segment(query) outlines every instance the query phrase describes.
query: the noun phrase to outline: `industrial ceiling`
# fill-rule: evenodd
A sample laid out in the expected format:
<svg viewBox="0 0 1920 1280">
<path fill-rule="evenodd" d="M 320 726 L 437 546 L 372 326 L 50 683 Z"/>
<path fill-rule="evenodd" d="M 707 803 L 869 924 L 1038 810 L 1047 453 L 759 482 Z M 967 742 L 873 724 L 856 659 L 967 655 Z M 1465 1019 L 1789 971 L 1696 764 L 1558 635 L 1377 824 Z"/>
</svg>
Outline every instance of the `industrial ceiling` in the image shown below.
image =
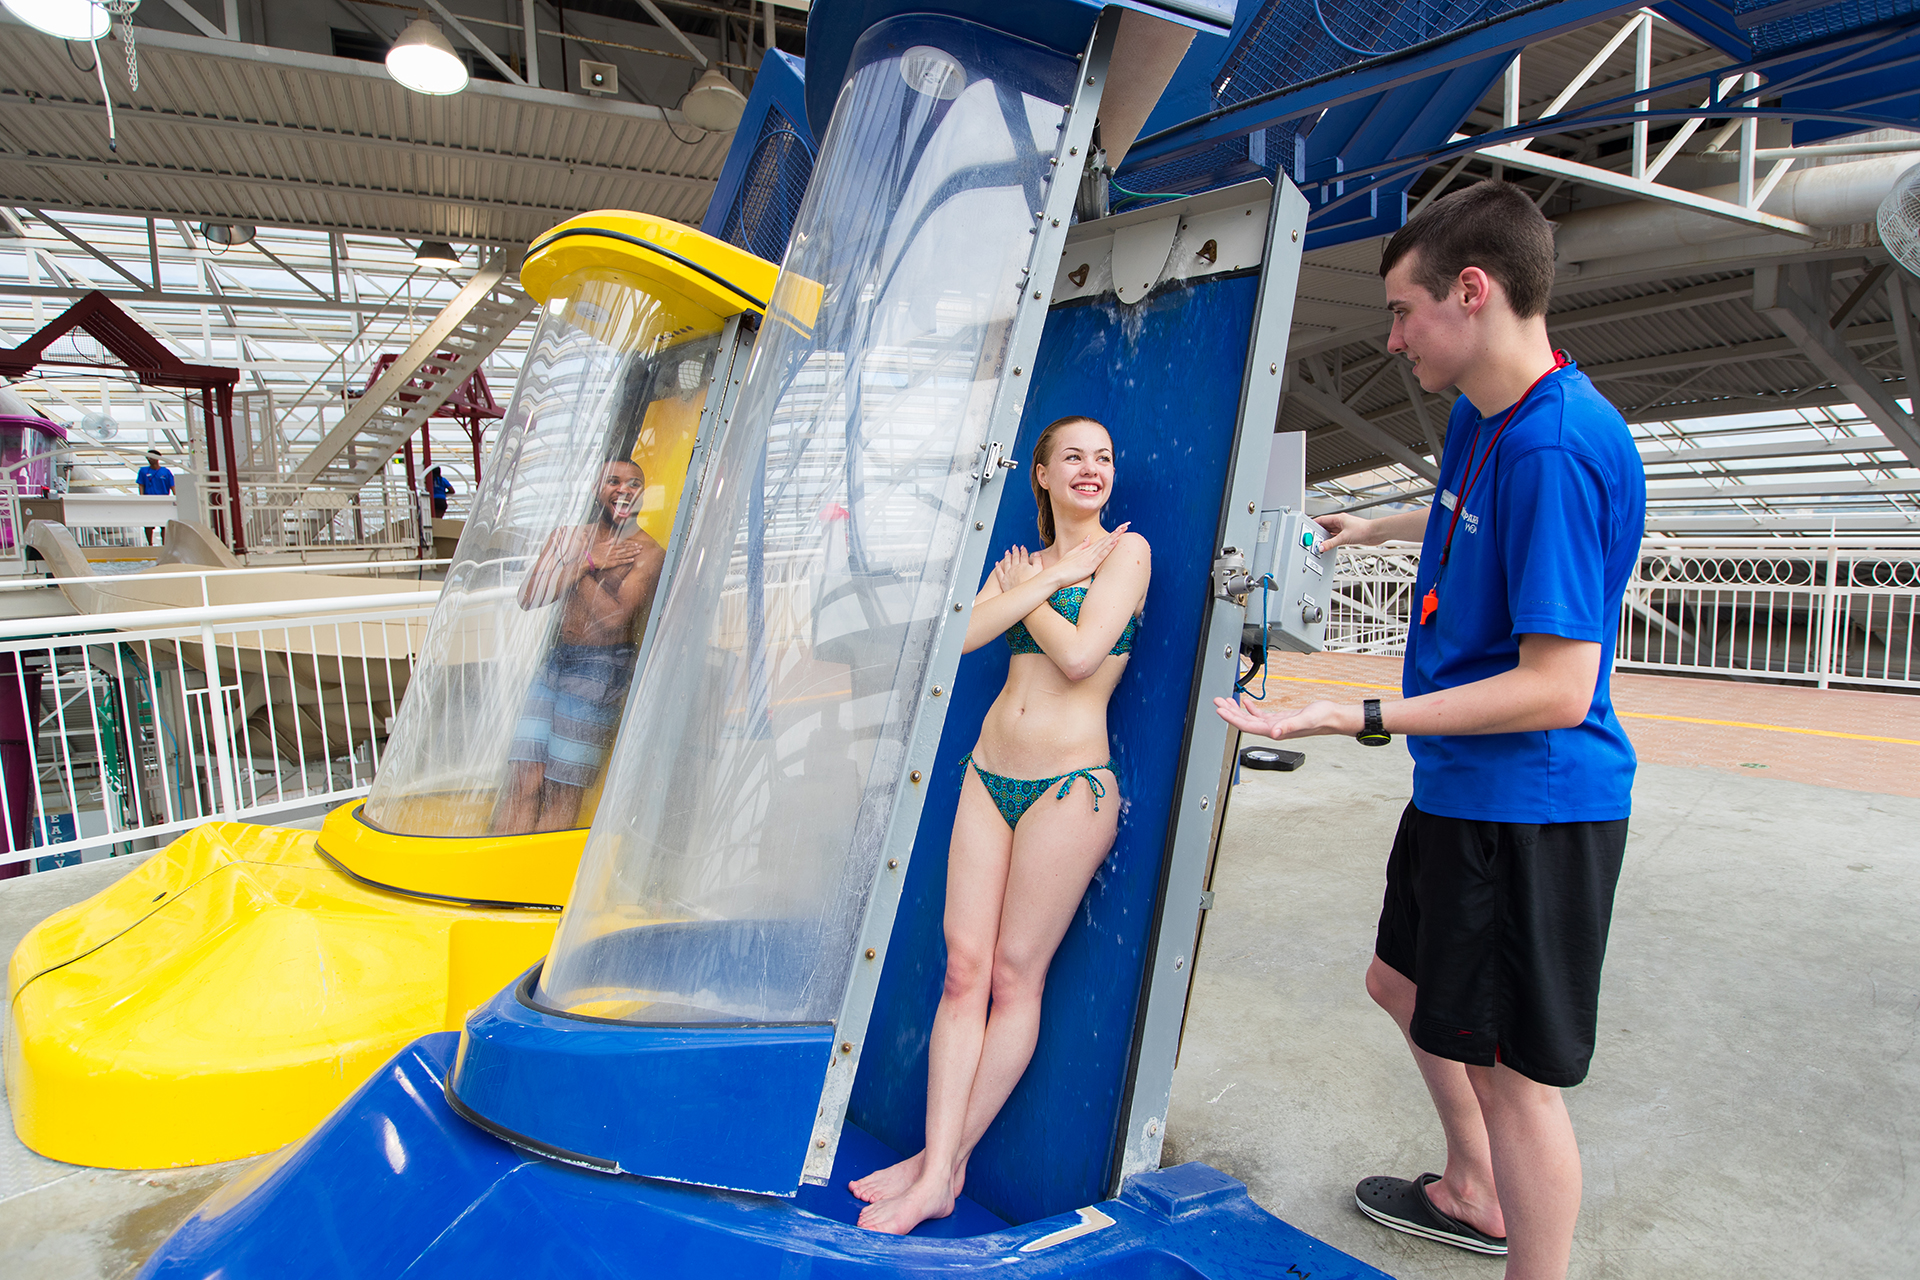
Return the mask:
<svg viewBox="0 0 1920 1280">
<path fill-rule="evenodd" d="M 705 210 L 733 135 L 695 130 L 673 106 L 703 65 L 724 69 L 744 90 L 772 35 L 786 52 L 804 52 L 803 7 L 711 0 L 599 0 L 558 9 L 540 0 L 428 0 L 456 22 L 477 76 L 461 94 L 435 99 L 402 89 L 371 56 L 418 11 L 386 0 L 250 1 L 215 13 L 205 0 L 148 0 L 137 13 L 139 89 L 129 88 L 117 42 L 102 40 L 118 138 L 111 147 L 99 80 L 85 46 L 64 46 L 0 18 L 0 197 L 35 265 L 23 271 L 0 237 L 0 326 L 16 341 L 27 328 L 29 298 L 43 306 L 96 284 L 230 351 L 261 390 L 282 379 L 284 399 L 338 393 L 343 344 L 364 357 L 371 317 L 400 315 L 447 291 L 367 239 L 445 240 L 469 246 L 521 246 L 561 219 L 592 208 L 633 208 L 696 224 Z M 1549 328 L 1644 435 L 1655 515 L 1671 531 L 1920 530 L 1920 444 L 1911 438 L 1912 284 L 1882 250 L 1870 216 L 1854 209 L 1788 235 L 1754 224 L 1687 229 L 1670 202 L 1735 180 L 1728 131 L 1718 120 L 1685 134 L 1670 120 L 1640 134 L 1618 122 L 1536 137 L 1537 165 L 1475 153 L 1433 162 L 1409 187 L 1410 202 L 1498 173 L 1535 191 L 1566 246 Z M 1378 272 L 1379 236 L 1307 253 L 1280 429 L 1307 432 L 1309 473 L 1329 507 L 1421 499 L 1431 476 L 1449 404 L 1413 394 L 1401 360 L 1387 356 Z M 1656 14 L 1642 40 L 1613 38 L 1643 10 L 1537 39 L 1458 126 L 1457 138 L 1646 86 L 1655 109 L 1692 108 L 1699 82 L 1660 88 L 1729 64 L 1711 43 Z M 1882 133 L 1848 139 L 1854 154 L 1796 156 L 1772 179 L 1813 189 L 1828 165 L 1889 176 L 1920 160 L 1920 134 Z M 1629 176 L 1651 148 L 1667 160 L 1654 197 L 1554 170 L 1560 160 Z M 260 242 L 219 253 L 189 231 L 202 222 L 260 226 Z M 579 92 L 581 58 L 618 67 L 617 94 Z M 1762 123 L 1751 144 L 1790 150 L 1786 126 Z M 243 263 L 255 296 L 234 287 Z"/>
</svg>

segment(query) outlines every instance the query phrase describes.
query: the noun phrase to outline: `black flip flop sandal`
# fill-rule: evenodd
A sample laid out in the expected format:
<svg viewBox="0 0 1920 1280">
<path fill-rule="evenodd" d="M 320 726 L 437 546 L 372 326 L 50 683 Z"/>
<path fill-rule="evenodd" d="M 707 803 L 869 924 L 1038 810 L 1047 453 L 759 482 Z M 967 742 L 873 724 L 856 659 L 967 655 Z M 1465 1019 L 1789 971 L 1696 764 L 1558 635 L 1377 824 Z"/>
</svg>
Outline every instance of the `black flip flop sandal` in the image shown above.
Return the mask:
<svg viewBox="0 0 1920 1280">
<path fill-rule="evenodd" d="M 1507 1238 L 1490 1236 L 1438 1210 L 1427 1195 L 1425 1186 L 1440 1180 L 1440 1175 L 1425 1172 L 1416 1180 L 1379 1176 L 1363 1179 L 1356 1188 L 1355 1201 L 1359 1210 L 1375 1222 L 1394 1230 L 1486 1255 L 1504 1256 L 1508 1253 Z"/>
</svg>

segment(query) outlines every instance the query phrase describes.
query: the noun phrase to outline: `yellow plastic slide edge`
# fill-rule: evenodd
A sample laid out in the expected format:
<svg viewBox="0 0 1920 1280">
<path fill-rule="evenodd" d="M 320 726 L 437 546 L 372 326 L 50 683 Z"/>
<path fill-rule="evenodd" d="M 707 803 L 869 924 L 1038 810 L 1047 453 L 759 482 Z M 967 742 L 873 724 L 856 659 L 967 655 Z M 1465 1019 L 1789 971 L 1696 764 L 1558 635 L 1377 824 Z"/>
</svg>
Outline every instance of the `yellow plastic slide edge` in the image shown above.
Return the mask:
<svg viewBox="0 0 1920 1280">
<path fill-rule="evenodd" d="M 394 834 L 372 824 L 364 814 L 362 801 L 355 801 L 333 810 L 324 821 L 318 842 L 319 852 L 356 878 L 372 886 L 413 896 L 474 905 L 560 908 L 565 906 L 588 834 L 586 828 L 501 836 L 451 837 Z"/>
<path fill-rule="evenodd" d="M 778 274 L 778 265 L 679 223 L 627 211 L 601 210 L 571 218 L 536 238 L 520 270 L 521 286 L 544 306 L 550 304 L 560 282 L 587 269 L 615 270 L 639 277 L 668 302 L 704 315 L 687 315 L 684 320 L 697 329 L 716 330 L 724 318 L 745 311 L 764 314 Z"/>
<path fill-rule="evenodd" d="M 430 1031 L 458 1028 L 473 1007 L 526 970 L 549 946 L 559 913 L 458 907 L 368 890 L 318 857 L 312 832 L 214 822 L 201 825 L 93 898 L 57 913 L 30 932 L 12 958 L 6 1062 L 8 1098 L 16 1131 L 26 1146 L 50 1158 L 105 1168 L 150 1168 L 209 1163 L 270 1151 L 306 1132 L 404 1044 Z"/>
</svg>

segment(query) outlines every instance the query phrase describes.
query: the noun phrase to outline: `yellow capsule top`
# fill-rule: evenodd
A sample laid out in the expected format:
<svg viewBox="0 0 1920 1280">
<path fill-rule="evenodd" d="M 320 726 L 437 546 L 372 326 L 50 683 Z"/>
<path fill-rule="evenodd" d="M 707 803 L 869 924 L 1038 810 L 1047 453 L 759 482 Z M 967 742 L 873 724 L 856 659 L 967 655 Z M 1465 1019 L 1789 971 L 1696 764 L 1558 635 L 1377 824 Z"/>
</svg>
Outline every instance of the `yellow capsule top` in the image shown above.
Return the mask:
<svg viewBox="0 0 1920 1280">
<path fill-rule="evenodd" d="M 778 265 L 682 224 L 629 211 L 603 210 L 583 214 L 559 224 L 533 241 L 520 271 L 521 286 L 542 305 L 551 305 L 563 282 L 581 271 L 616 272 L 632 277 L 669 307 L 685 325 L 697 330 L 717 330 L 725 318 L 746 311 L 764 313 L 778 273 Z"/>
</svg>

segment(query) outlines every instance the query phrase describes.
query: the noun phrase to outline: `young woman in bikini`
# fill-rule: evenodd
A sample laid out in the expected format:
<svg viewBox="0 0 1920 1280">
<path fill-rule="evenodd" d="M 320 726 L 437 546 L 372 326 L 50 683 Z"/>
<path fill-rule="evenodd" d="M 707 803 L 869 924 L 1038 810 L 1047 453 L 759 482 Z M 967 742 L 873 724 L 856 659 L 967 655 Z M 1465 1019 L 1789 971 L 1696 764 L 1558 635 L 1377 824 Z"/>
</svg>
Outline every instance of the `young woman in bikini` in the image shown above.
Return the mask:
<svg viewBox="0 0 1920 1280">
<path fill-rule="evenodd" d="M 1037 1045 L 1044 982 L 1050 962 L 1092 879 L 1115 840 L 1120 801 L 1105 721 L 1108 701 L 1125 670 L 1149 582 L 1150 552 L 1144 537 L 1100 523 L 1115 481 L 1112 443 L 1105 427 L 1086 417 L 1068 417 L 1047 426 L 1036 445 L 1031 473 L 1044 548 L 1034 554 L 1015 546 L 998 564 L 975 599 L 964 647 L 969 652 L 1004 634 L 1013 651 L 1005 686 L 985 718 L 977 743 L 967 760 L 950 847 L 944 929 L 947 952 L 945 984 L 931 1034 L 925 1150 L 913 1157 L 851 1183 L 853 1193 L 869 1203 L 858 1223 L 873 1230 L 904 1235 L 924 1220 L 948 1215 L 963 1184 L 967 1158 L 1020 1079 Z"/>
</svg>

